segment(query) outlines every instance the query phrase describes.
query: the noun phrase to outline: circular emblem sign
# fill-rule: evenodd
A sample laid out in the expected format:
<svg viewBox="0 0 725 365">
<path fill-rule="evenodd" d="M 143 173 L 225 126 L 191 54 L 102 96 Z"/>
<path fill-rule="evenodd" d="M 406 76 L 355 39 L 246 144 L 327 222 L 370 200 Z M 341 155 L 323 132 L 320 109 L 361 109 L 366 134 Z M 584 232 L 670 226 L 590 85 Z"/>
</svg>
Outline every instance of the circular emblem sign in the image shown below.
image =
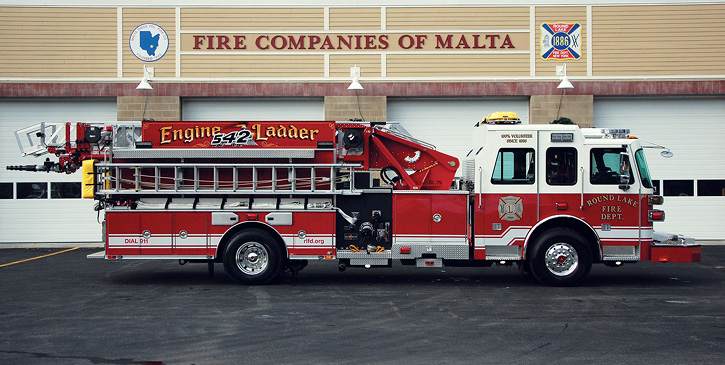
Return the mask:
<svg viewBox="0 0 725 365">
<path fill-rule="evenodd" d="M 164 29 L 157 25 L 152 23 L 146 23 L 138 26 L 133 30 L 129 39 L 129 45 L 132 52 L 139 60 L 146 62 L 153 62 L 162 58 L 168 50 L 169 46 L 169 38 Z"/>
</svg>

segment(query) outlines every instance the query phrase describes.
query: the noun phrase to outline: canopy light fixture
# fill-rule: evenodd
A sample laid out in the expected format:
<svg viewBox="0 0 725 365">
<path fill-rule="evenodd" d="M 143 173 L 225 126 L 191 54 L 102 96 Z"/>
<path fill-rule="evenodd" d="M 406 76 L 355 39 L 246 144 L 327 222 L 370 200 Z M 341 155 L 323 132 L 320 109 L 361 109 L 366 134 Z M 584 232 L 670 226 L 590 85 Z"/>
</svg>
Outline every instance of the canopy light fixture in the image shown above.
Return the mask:
<svg viewBox="0 0 725 365">
<path fill-rule="evenodd" d="M 570 80 L 566 74 L 566 64 L 563 64 L 563 66 L 557 66 L 557 75 L 564 76 L 559 80 L 561 80 L 560 84 L 557 87 L 557 89 L 574 89 L 574 87 L 570 81 Z"/>
<path fill-rule="evenodd" d="M 153 88 L 150 84 L 151 80 L 154 76 L 154 68 L 152 67 L 148 67 L 144 64 L 144 71 L 143 76 L 141 81 L 136 88 L 136 90 L 153 90 Z"/>
<path fill-rule="evenodd" d="M 360 73 L 360 68 L 355 65 L 351 67 L 350 68 L 350 76 L 352 79 L 352 83 L 348 86 L 347 90 L 362 90 L 364 89 L 362 85 L 360 84 L 359 79 L 361 72 Z"/>
</svg>

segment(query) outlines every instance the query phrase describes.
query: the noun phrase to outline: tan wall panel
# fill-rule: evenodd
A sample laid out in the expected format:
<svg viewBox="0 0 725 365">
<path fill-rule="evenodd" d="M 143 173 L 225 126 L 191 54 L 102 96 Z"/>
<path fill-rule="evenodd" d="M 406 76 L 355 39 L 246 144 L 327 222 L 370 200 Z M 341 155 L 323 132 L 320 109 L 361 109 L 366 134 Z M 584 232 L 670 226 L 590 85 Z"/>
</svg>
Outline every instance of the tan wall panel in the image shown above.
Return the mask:
<svg viewBox="0 0 725 365">
<path fill-rule="evenodd" d="M 558 95 L 532 95 L 529 102 L 530 111 L 529 120 L 533 124 L 548 124 L 560 117 L 565 117 L 569 118 L 575 123 L 581 127 L 593 127 L 593 115 L 594 99 L 593 95 L 568 95 L 560 94 Z"/>
<path fill-rule="evenodd" d="M 154 67 L 155 77 L 175 77 L 175 64 L 176 40 L 175 25 L 175 9 L 161 8 L 125 8 L 122 10 L 123 24 L 123 28 L 122 45 L 123 49 L 122 68 L 124 77 L 137 77 L 140 79 L 143 75 L 143 65 L 145 64 L 150 67 Z M 134 56 L 129 47 L 129 39 L 131 34 L 136 27 L 145 23 L 153 23 L 159 25 L 165 30 L 169 37 L 169 49 L 161 59 L 154 62 L 145 62 L 140 60 Z"/>
<path fill-rule="evenodd" d="M 329 12 L 330 16 L 330 30 L 356 30 L 360 29 L 365 30 L 381 30 L 381 8 L 331 8 Z"/>
<path fill-rule="evenodd" d="M 587 44 L 586 40 L 587 36 L 586 7 L 535 7 L 535 28 L 536 32 L 535 41 L 535 67 L 535 76 L 549 76 L 556 77 L 556 65 L 567 64 L 567 76 L 585 76 L 587 73 L 587 59 L 588 55 L 586 51 Z M 545 60 L 541 58 L 541 25 L 544 23 L 581 23 L 581 58 L 578 60 L 571 59 L 563 60 L 557 60 L 553 59 Z"/>
<path fill-rule="evenodd" d="M 116 77 L 116 8 L 59 8 L 5 7 L 0 10 L 0 48 L 1 52 L 0 76 L 7 77 Z"/>
<path fill-rule="evenodd" d="M 457 30 L 480 29 L 529 29 L 529 7 L 421 7 L 417 8 L 405 7 L 388 7 L 386 11 L 386 22 L 388 30 L 417 30 L 444 29 Z"/>
<path fill-rule="evenodd" d="M 272 78 L 277 77 L 324 77 L 324 55 L 282 55 L 276 54 L 274 55 L 181 55 L 181 77 L 210 77 L 214 78 L 245 77 Z"/>
<path fill-rule="evenodd" d="M 361 79 L 368 77 L 381 77 L 381 55 L 346 54 L 344 55 L 330 55 L 330 63 L 329 65 L 331 77 L 349 77 L 350 73 L 350 67 L 356 65 L 361 68 Z"/>
<path fill-rule="evenodd" d="M 386 115 L 387 113 L 387 98 L 384 96 L 324 96 L 324 119 L 329 120 L 344 121 L 352 119 L 362 118 L 366 121 L 387 121 Z M 339 86 L 343 87 L 344 84 Z"/>
<path fill-rule="evenodd" d="M 181 13 L 181 30 L 320 30 L 324 29 L 324 8 L 182 8 Z"/>
<path fill-rule="evenodd" d="M 528 74 L 529 68 L 529 54 L 499 55 L 477 54 L 479 55 L 387 55 L 387 77 L 433 77 L 500 76 L 518 76 Z"/>
<path fill-rule="evenodd" d="M 697 5 L 598 7 L 593 7 L 593 76 L 628 75 L 709 75 L 725 73 L 725 49 L 722 45 L 725 38 L 725 4 Z"/>
</svg>

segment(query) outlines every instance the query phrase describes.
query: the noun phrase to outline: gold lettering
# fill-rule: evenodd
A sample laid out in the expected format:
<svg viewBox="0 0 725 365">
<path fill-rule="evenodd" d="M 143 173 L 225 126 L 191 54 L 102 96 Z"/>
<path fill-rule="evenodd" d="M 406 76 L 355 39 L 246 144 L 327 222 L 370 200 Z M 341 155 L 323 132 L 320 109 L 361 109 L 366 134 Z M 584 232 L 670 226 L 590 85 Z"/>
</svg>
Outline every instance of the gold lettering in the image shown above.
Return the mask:
<svg viewBox="0 0 725 365">
<path fill-rule="evenodd" d="M 262 141 L 266 141 L 268 138 L 262 135 L 261 126 L 261 124 L 253 124 L 251 127 L 253 134 L 253 138 L 256 140 Z"/>
<path fill-rule="evenodd" d="M 310 130 L 310 140 L 315 140 L 314 135 L 319 133 L 319 130 Z"/>
<path fill-rule="evenodd" d="M 266 134 L 265 132 L 266 137 L 276 137 L 275 131 L 274 127 L 270 126 L 269 125 L 266 129 Z"/>
<path fill-rule="evenodd" d="M 309 132 L 308 129 L 304 128 L 301 128 L 299 131 L 299 138 L 305 140 L 303 139 L 307 139 L 310 137 L 308 136 Z"/>
<path fill-rule="evenodd" d="M 277 131 L 277 136 L 280 138 L 286 138 L 287 136 L 287 130 L 283 125 L 279 125 L 279 127 Z"/>
<path fill-rule="evenodd" d="M 623 215 L 624 214 L 606 213 L 602 213 L 601 216 L 601 220 L 609 220 L 607 221 L 616 220 L 624 220 Z"/>
<path fill-rule="evenodd" d="M 184 141 L 185 143 L 189 143 L 193 141 L 194 137 L 194 130 L 191 128 L 189 128 L 184 131 L 184 137 L 185 137 Z"/>
<path fill-rule="evenodd" d="M 166 127 L 161 127 L 160 130 L 161 135 L 160 138 L 160 145 L 164 144 L 168 144 L 171 143 L 171 139 L 167 139 L 170 135 L 171 133 L 167 131 L 169 130 L 173 127 L 170 126 Z"/>
<path fill-rule="evenodd" d="M 288 137 L 291 138 L 297 139 L 298 137 L 298 132 L 297 128 L 293 125 L 290 125 L 289 128 L 289 132 Z"/>
<path fill-rule="evenodd" d="M 180 130 L 174 130 L 173 133 L 173 139 L 174 141 L 183 139 L 183 130 L 179 129 Z"/>
</svg>

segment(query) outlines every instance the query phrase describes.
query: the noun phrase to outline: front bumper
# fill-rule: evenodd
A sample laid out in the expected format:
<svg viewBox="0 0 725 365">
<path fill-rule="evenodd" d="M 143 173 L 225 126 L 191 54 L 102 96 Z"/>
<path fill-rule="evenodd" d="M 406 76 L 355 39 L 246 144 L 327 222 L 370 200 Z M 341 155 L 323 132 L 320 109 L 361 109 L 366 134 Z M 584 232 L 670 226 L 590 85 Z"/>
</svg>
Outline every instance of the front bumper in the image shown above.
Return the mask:
<svg viewBox="0 0 725 365">
<path fill-rule="evenodd" d="M 665 233 L 654 232 L 653 237 L 653 242 L 650 253 L 650 262 L 680 262 L 685 263 L 700 262 L 701 258 L 701 246 L 695 243 L 694 238 L 680 235 Z"/>
</svg>

